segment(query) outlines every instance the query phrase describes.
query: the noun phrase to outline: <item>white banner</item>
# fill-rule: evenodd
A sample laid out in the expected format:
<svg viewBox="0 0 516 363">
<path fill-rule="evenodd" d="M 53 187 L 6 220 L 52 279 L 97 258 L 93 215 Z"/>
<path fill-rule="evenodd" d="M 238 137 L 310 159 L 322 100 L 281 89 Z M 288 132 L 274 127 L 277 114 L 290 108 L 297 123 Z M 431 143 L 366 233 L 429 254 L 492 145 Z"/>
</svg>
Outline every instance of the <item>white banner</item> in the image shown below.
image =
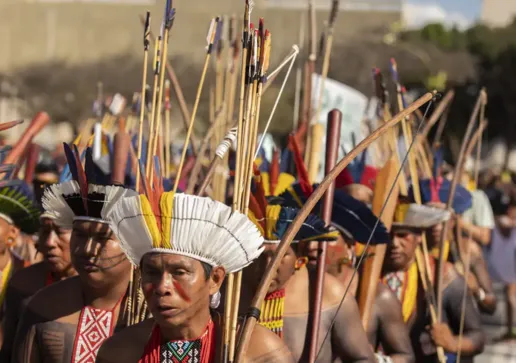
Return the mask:
<svg viewBox="0 0 516 363">
<path fill-rule="evenodd" d="M 353 146 L 352 137 L 353 133 L 358 144 L 363 138 L 362 121 L 367 111 L 369 100 L 365 95 L 355 89 L 334 80 L 327 78 L 324 82 L 324 88 L 322 98 L 321 110 L 319 120 L 312 120 L 312 123 L 320 123 L 326 127 L 327 121 L 327 115 L 331 110 L 336 109 L 342 112 L 342 121 L 338 159 L 340 160 L 344 155 L 344 150 L 349 151 Z M 312 79 L 312 105 L 313 113 L 316 114 L 319 104 L 320 87 L 321 78 L 319 75 L 313 74 Z M 316 182 L 320 182 L 324 176 L 325 154 L 325 137 L 321 146 L 320 156 L 321 158 L 320 168 Z"/>
</svg>

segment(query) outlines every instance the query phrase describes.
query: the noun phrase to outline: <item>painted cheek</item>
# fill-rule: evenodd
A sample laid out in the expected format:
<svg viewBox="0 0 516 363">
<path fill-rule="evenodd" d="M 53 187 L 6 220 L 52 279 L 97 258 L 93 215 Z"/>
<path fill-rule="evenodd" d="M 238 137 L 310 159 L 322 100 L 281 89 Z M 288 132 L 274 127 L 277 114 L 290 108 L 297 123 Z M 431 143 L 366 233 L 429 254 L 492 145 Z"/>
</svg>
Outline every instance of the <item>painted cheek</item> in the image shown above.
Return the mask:
<svg viewBox="0 0 516 363">
<path fill-rule="evenodd" d="M 143 283 L 142 286 L 142 290 L 145 297 L 145 298 L 149 298 L 152 294 L 153 290 L 153 284 L 151 283 Z"/>
<path fill-rule="evenodd" d="M 173 280 L 173 285 L 176 290 L 182 299 L 188 302 L 192 301 L 191 300 L 190 297 L 189 297 L 181 286 L 177 281 Z"/>
</svg>

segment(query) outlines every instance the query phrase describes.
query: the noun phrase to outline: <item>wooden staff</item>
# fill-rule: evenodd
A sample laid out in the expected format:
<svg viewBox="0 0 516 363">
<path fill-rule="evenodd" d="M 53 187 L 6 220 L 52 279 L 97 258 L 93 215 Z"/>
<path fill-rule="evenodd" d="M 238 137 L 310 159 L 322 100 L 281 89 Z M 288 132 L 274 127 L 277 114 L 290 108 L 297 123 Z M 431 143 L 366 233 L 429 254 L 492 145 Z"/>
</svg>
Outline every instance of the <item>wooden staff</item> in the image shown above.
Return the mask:
<svg viewBox="0 0 516 363">
<path fill-rule="evenodd" d="M 202 168 L 204 158 L 209 145 L 209 143 L 214 133 L 216 128 L 223 127 L 222 122 L 224 120 L 221 111 L 215 116 L 215 121 L 211 123 L 207 131 L 198 151 L 197 152 L 197 156 L 189 178 L 186 193 L 189 194 L 193 194 L 196 185 Z"/>
<path fill-rule="evenodd" d="M 174 69 L 171 64 L 171 63 L 168 59 L 165 65 L 168 76 L 173 86 L 177 101 L 180 107 L 180 109 L 184 123 L 184 128 L 188 130 L 189 121 L 191 117 L 184 96 L 182 89 Z M 154 35 L 151 30 L 150 36 L 155 45 L 160 42 L 159 38 L 157 42 Z M 192 146 L 196 145 L 196 138 L 192 134 L 191 142 Z M 140 20 L 143 24 L 144 20 L 143 17 L 140 16 Z M 192 152 L 195 156 L 195 147 L 193 147 L 193 152 Z"/>
<path fill-rule="evenodd" d="M 33 143 L 29 146 L 27 160 L 25 166 L 24 181 L 28 184 L 32 184 L 35 172 L 35 169 L 37 165 L 39 153 L 41 149 L 39 145 Z"/>
<path fill-rule="evenodd" d="M 338 11 L 339 0 L 332 0 L 332 8 L 329 15 L 327 36 L 325 46 L 325 51 L 319 85 L 319 92 L 318 103 L 315 115 L 315 117 L 309 121 L 313 123 L 318 122 L 322 108 L 325 82 L 328 74 L 330 63 L 334 32 L 334 25 Z M 307 165 L 309 173 L 310 182 L 314 182 L 315 176 L 310 172 L 318 168 L 319 160 L 313 152 L 316 146 L 310 143 L 310 151 L 308 155 Z M 311 139 L 313 140 L 317 139 L 316 135 L 311 135 Z"/>
<path fill-rule="evenodd" d="M 315 289 L 315 296 L 313 310 L 313 316 L 310 345 L 309 354 L 309 363 L 315 363 L 319 347 L 318 341 L 320 325 L 325 274 L 326 272 L 326 262 L 327 244 L 324 242 L 319 242 L 317 264 L 317 277 Z M 327 176 L 336 165 L 339 151 L 340 133 L 342 121 L 342 113 L 338 110 L 334 109 L 328 113 L 326 143 L 325 170 Z M 324 196 L 322 207 L 322 218 L 326 225 L 330 225 L 332 221 L 332 212 L 335 187 L 335 183 L 333 181 L 329 186 Z"/>
<path fill-rule="evenodd" d="M 139 130 L 138 133 L 138 150 L 137 159 L 140 160 L 142 155 L 143 141 L 143 128 L 145 112 L 146 104 L 146 92 L 147 80 L 149 44 L 150 29 L 150 25 L 151 21 L 150 12 L 147 12 L 144 28 L 143 44 L 144 46 L 144 55 L 142 77 L 142 88 L 140 106 Z M 140 164 L 138 161 L 137 165 L 136 178 L 136 191 L 140 191 Z"/>
<path fill-rule="evenodd" d="M 442 115 L 451 103 L 453 100 L 455 94 L 454 90 L 449 90 L 442 99 L 437 107 L 433 112 L 427 123 L 425 124 L 423 129 L 419 135 L 418 138 L 421 142 L 427 139 L 429 133 L 434 125 L 438 122 Z"/>
<path fill-rule="evenodd" d="M 249 0 L 246 0 L 244 11 L 244 20 L 242 24 L 242 48 L 241 71 L 241 77 L 239 101 L 239 108 L 237 132 L 237 147 L 233 197 L 232 208 L 233 211 L 240 211 L 240 205 L 242 188 L 241 184 L 242 180 L 242 170 L 244 143 L 244 130 L 243 123 L 244 107 L 247 84 L 248 80 L 246 76 L 246 72 L 248 68 L 248 54 L 250 45 L 251 31 L 250 15 L 253 7 Z M 223 334 L 223 338 L 222 361 L 225 363 L 229 361 L 229 352 L 231 336 L 231 326 L 232 314 L 235 309 L 233 305 L 234 295 L 234 286 L 235 274 L 229 274 L 227 278 L 227 290 L 225 300 L 224 320 L 225 322 Z"/>
<path fill-rule="evenodd" d="M 147 146 L 147 158 L 145 167 L 146 169 L 146 177 L 149 178 L 151 173 L 152 155 L 153 150 L 152 146 L 153 136 L 155 125 L 156 102 L 158 94 L 158 87 L 160 67 L 160 56 L 161 58 L 160 50 L 162 38 L 160 35 L 155 43 L 155 49 L 153 62 L 154 66 L 154 78 L 151 107 L 150 124 L 149 134 Z"/>
<path fill-rule="evenodd" d="M 3 164 L 15 164 L 25 151 L 36 135 L 49 123 L 50 119 L 49 115 L 45 112 L 38 112 L 22 135 L 4 159 Z M 4 177 L 6 175 L 4 173 L 0 173 L 0 177 Z M 11 125 L 16 125 L 16 122 Z"/>
<path fill-rule="evenodd" d="M 243 328 L 237 351 L 235 362 L 243 362 L 243 357 L 247 349 L 252 332 L 259 317 L 259 308 L 266 294 L 275 272 L 288 249 L 294 237 L 304 221 L 329 187 L 335 179 L 349 164 L 356 156 L 361 154 L 369 145 L 396 125 L 405 117 L 432 99 L 438 93 L 434 91 L 425 94 L 400 113 L 390 120 L 385 123 L 366 138 L 353 149 L 341 160 L 337 164 L 323 180 L 308 199 L 285 234 L 277 249 L 273 259 L 269 264 L 251 304 L 249 312 Z"/>
<path fill-rule="evenodd" d="M 385 85 L 381 71 L 377 68 L 373 68 L 373 76 L 376 96 L 380 100 L 379 117 L 384 124 L 391 117 L 390 105 L 389 100 L 389 95 Z M 397 136 L 392 128 L 383 139 L 385 142 L 383 145 L 382 150 L 390 149 L 394 157 L 398 167 L 400 167 L 401 163 L 397 141 Z M 398 181 L 400 185 L 400 194 L 404 195 L 408 195 L 408 188 L 405 176 L 403 172 L 400 176 Z"/>
<path fill-rule="evenodd" d="M 299 61 L 297 67 L 296 71 L 295 88 L 295 95 L 293 113 L 293 129 L 296 130 L 300 121 L 301 103 L 301 97 L 303 70 L 303 63 Z M 301 11 L 300 18 L 300 23 L 298 43 L 301 48 L 303 47 L 305 28 L 305 18 L 303 13 Z"/>
<path fill-rule="evenodd" d="M 411 179 L 414 199 L 417 204 L 422 204 L 421 195 L 419 185 L 419 179 L 415 155 L 413 154 L 407 154 L 410 177 Z M 401 85 L 399 79 L 396 61 L 391 57 L 391 70 L 394 82 L 396 86 L 397 94 L 398 108 L 400 111 L 404 109 L 404 105 Z M 422 253 L 424 260 L 425 271 L 423 275 L 428 279 L 428 284 L 431 285 L 430 267 L 428 247 L 425 233 L 422 236 Z M 408 153 L 409 146 L 412 142 L 412 138 L 411 131 L 407 122 L 407 118 L 401 122 L 404 141 L 407 152 Z M 421 250 L 421 247 L 417 248 Z"/>
<path fill-rule="evenodd" d="M 171 0 L 167 0 L 164 19 L 165 19 L 164 28 L 164 33 L 162 51 L 161 68 L 160 73 L 159 92 L 157 100 L 156 122 L 154 131 L 154 135 L 151 134 L 153 138 L 152 145 L 152 156 L 157 155 L 158 143 L 159 145 L 158 139 L 162 129 L 161 123 L 162 117 L 162 107 L 164 87 L 165 71 L 165 67 L 167 62 L 168 46 L 169 36 L 173 23 L 175 15 L 175 9 L 171 8 Z M 154 172 L 150 172 L 150 182 L 152 186 Z M 154 164 L 150 164 L 150 168 L 152 169 Z"/>
<path fill-rule="evenodd" d="M 192 133 L 193 127 L 195 123 L 195 119 L 206 75 L 214 43 L 221 30 L 219 24 L 219 18 L 217 18 L 212 20 L 212 24 L 209 31 L 207 39 L 208 41 L 208 48 L 206 54 L 205 61 L 200 81 L 198 87 L 190 122 L 185 140 L 185 144 L 183 148 L 181 157 L 179 165 L 177 170 L 176 177 L 174 182 L 173 193 L 177 190 L 178 185 L 186 155 L 189 145 L 190 137 Z"/>
<path fill-rule="evenodd" d="M 8 122 L 2 123 L 0 125 L 0 131 L 4 131 L 11 128 L 16 126 L 24 122 L 24 120 L 22 119 L 20 120 L 16 120 Z"/>
<path fill-rule="evenodd" d="M 461 171 L 463 167 L 465 152 L 476 122 L 482 104 L 486 102 L 487 97 L 484 89 L 482 89 L 478 97 L 466 130 L 458 157 L 450 187 L 446 209 L 449 210 L 452 208 L 453 201 L 457 184 L 461 177 Z M 443 227 L 439 244 L 439 258 L 437 262 L 437 267 L 435 273 L 435 286 L 437 298 L 437 321 L 440 322 L 442 315 L 442 311 L 443 279 L 444 265 L 446 261 L 444 261 L 444 246 L 448 232 L 449 223 L 445 220 Z"/>
<path fill-rule="evenodd" d="M 471 233 L 468 233 L 468 238 L 464 262 L 464 267 L 465 271 L 464 274 L 463 297 L 461 303 L 461 312 L 458 341 L 457 344 L 458 348 L 457 357 L 457 363 L 460 363 L 462 351 L 462 345 L 464 324 L 467 298 L 469 297 L 468 292 L 468 287 L 467 283 L 469 276 L 471 264 L 471 250 L 470 246 L 473 242 Z M 483 132 L 487 126 L 487 121 L 484 120 L 483 113 L 481 111 L 481 123 L 478 129 L 473 136 L 466 152 L 467 156 L 476 145 L 477 149 L 474 168 L 474 186 L 477 187 L 479 174 L 479 167 L 481 154 L 482 138 Z M 460 226 L 456 228 L 462 233 Z"/>
<path fill-rule="evenodd" d="M 165 99 L 165 135 L 164 139 L 165 145 L 165 154 L 164 158 L 165 162 L 165 167 L 164 174 L 165 178 L 171 178 L 171 162 L 172 164 L 171 155 L 171 149 L 172 145 L 171 140 L 171 113 L 170 90 L 170 81 L 166 79 L 165 86 L 165 90 L 164 95 Z"/>
<path fill-rule="evenodd" d="M 381 276 L 381 272 L 386 251 L 387 243 L 374 246 L 370 246 L 362 252 L 373 257 L 364 259 L 359 281 L 358 296 L 358 302 L 362 323 L 365 331 L 367 331 L 373 305 L 376 298 L 376 291 Z M 389 231 L 391 228 L 398 199 L 399 191 L 399 183 L 396 183 L 396 178 L 398 171 L 398 165 L 392 157 L 384 166 L 377 175 L 372 206 L 372 211 L 378 218 L 381 214 L 381 220 Z M 386 186 L 395 185 L 392 194 Z"/>
<path fill-rule="evenodd" d="M 203 180 L 203 182 L 197 192 L 197 196 L 203 196 L 205 192 L 207 187 L 210 183 L 214 172 L 218 165 L 223 161 L 224 157 L 231 146 L 235 143 L 237 135 L 237 131 L 235 127 L 229 130 L 222 142 L 217 148 L 214 158 L 211 163 L 207 173 Z"/>
</svg>

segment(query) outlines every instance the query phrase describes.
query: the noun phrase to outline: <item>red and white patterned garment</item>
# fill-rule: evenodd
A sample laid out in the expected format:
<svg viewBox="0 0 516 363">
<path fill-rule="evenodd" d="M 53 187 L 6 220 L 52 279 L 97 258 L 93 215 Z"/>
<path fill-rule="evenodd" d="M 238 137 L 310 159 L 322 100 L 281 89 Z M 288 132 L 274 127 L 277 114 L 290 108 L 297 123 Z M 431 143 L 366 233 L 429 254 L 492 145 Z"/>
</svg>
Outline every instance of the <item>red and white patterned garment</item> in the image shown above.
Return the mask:
<svg viewBox="0 0 516 363">
<path fill-rule="evenodd" d="M 113 334 L 115 323 L 115 311 L 120 302 L 111 310 L 107 310 L 97 309 L 87 306 L 82 309 L 79 319 L 75 340 L 71 363 L 95 363 L 97 354 L 103 342 Z"/>
</svg>

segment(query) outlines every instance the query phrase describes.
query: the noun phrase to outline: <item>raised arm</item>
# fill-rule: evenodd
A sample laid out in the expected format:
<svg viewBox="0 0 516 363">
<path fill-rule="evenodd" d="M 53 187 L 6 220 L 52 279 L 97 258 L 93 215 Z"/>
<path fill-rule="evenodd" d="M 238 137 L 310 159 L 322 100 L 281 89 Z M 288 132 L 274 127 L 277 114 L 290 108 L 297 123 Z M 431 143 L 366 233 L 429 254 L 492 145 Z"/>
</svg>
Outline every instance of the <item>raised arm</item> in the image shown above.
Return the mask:
<svg viewBox="0 0 516 363">
<path fill-rule="evenodd" d="M 378 333 L 379 341 L 385 354 L 391 358 L 393 363 L 410 363 L 414 362 L 414 356 L 407 327 L 403 320 L 400 303 L 394 294 L 383 284 L 379 284 L 376 297 L 374 310 L 378 323 Z"/>
<path fill-rule="evenodd" d="M 444 291 L 443 298 L 443 304 L 444 310 L 448 319 L 448 324 L 435 324 L 432 329 L 432 336 L 437 345 L 441 345 L 447 351 L 451 353 L 455 353 L 459 352 L 458 339 L 462 307 L 462 298 L 464 294 L 464 279 L 457 274 L 457 275 Z M 482 352 L 485 342 L 485 337 L 483 333 L 479 315 L 470 296 L 467 296 L 466 301 L 463 336 L 461 346 L 462 356 L 467 357 L 472 357 Z"/>
</svg>

